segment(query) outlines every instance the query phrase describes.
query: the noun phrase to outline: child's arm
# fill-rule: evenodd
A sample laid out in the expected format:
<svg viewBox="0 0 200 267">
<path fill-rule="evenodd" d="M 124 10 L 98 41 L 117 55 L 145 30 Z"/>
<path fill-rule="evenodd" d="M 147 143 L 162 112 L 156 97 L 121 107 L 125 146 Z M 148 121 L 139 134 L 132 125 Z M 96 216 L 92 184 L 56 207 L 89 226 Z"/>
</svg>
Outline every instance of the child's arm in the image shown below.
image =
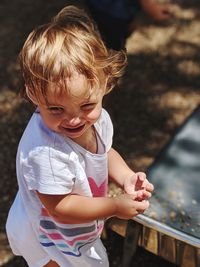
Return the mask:
<svg viewBox="0 0 200 267">
<path fill-rule="evenodd" d="M 144 189 L 146 191 L 145 195 L 147 198 L 151 196 L 151 192 L 152 192 L 154 188 L 152 184 L 148 181 L 145 174 L 141 172 L 135 173 L 131 170 L 121 156 L 120 156 L 118 152 L 112 148 L 111 148 L 108 153 L 108 163 L 109 177 L 117 183 L 120 187 L 124 189 L 125 192 L 129 194 L 133 194 L 135 191 Z"/>
<path fill-rule="evenodd" d="M 48 211 L 50 215 L 59 221 L 64 223 L 68 223 L 72 224 L 89 222 L 98 219 L 104 219 L 109 217 L 116 216 L 122 219 L 130 219 L 148 208 L 149 202 L 145 200 L 140 202 L 134 200 L 139 197 L 144 193 L 139 191 L 131 195 L 123 194 L 114 198 L 102 197 L 88 197 L 76 195 L 52 195 L 42 194 L 37 192 L 38 197 L 42 203 Z"/>
<path fill-rule="evenodd" d="M 146 13 L 151 17 L 156 20 L 161 21 L 163 21 L 169 19 L 170 15 L 170 13 L 169 6 L 166 4 L 160 4 L 155 0 L 139 0 L 140 3 L 145 13 Z"/>
</svg>

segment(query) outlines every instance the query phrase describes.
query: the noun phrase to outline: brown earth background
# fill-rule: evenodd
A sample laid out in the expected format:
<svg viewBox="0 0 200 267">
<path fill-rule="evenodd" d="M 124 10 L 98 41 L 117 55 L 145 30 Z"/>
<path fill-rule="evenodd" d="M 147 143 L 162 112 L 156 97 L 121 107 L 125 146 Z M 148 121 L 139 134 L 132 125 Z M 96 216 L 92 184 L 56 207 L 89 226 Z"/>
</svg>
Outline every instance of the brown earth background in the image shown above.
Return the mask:
<svg viewBox="0 0 200 267">
<path fill-rule="evenodd" d="M 135 22 L 136 29 L 127 41 L 128 61 L 128 66 L 119 86 L 106 98 L 105 105 L 112 117 L 115 129 L 114 146 L 123 156 L 131 167 L 137 171 L 145 171 L 153 161 L 160 150 L 170 138 L 178 127 L 185 119 L 200 103 L 200 2 L 196 0 L 171 0 L 170 4 L 172 17 L 167 23 L 154 23 L 142 13 Z M 19 86 L 19 66 L 17 62 L 17 56 L 28 34 L 35 26 L 46 22 L 68 3 L 84 4 L 80 1 L 54 0 L 50 1 L 38 0 L 1 0 L 0 5 L 0 137 L 0 168 L 1 172 L 0 193 L 0 266 L 9 267 L 21 267 L 26 266 L 21 258 L 15 258 L 10 251 L 5 234 L 5 222 L 9 208 L 14 198 L 17 188 L 15 173 L 15 158 L 17 145 L 24 129 L 31 115 L 32 107 L 18 98 Z M 147 266 L 152 267 L 173 267 L 176 266 L 162 259 L 139 248 L 133 260 L 132 266 L 139 267 Z M 121 265 L 123 238 L 112 233 L 104 241 L 107 248 L 112 267 Z M 118 189 L 111 185 L 110 194 L 118 193 Z"/>
</svg>

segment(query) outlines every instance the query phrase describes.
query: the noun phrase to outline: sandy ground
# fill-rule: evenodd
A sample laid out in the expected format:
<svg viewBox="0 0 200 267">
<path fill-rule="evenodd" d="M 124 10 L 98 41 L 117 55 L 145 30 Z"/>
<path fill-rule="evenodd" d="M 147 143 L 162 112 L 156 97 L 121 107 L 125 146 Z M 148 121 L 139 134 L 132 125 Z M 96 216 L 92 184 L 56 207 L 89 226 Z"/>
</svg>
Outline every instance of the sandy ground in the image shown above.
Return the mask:
<svg viewBox="0 0 200 267">
<path fill-rule="evenodd" d="M 128 40 L 127 45 L 129 63 L 125 74 L 118 88 L 111 93 L 106 99 L 106 106 L 112 117 L 115 129 L 114 145 L 134 170 L 141 170 L 145 171 L 152 162 L 160 150 L 173 134 L 176 129 L 200 102 L 200 75 L 200 56 L 199 52 L 200 44 L 200 2 L 193 0 L 171 0 L 172 19 L 167 23 L 161 24 L 154 23 L 144 16 L 139 17 L 136 24 L 137 28 Z M 15 0 L 9 1 L 1 0 L 0 7 L 0 15 L 1 19 L 0 30 L 0 130 L 1 137 L 0 142 L 1 149 L 0 156 L 1 181 L 0 186 L 0 193 L 1 197 L 0 204 L 0 266 L 9 267 L 25 266 L 21 258 L 13 258 L 6 240 L 5 231 L 5 222 L 8 210 L 12 202 L 17 189 L 15 173 L 15 156 L 18 142 L 25 126 L 30 117 L 32 109 L 28 104 L 23 102 L 18 98 L 19 84 L 18 77 L 19 67 L 17 61 L 17 56 L 25 39 L 34 26 L 45 22 L 70 1 L 58 0 L 49 1 L 35 0 Z M 111 232 L 108 240 L 104 240 L 108 250 L 111 261 L 111 266 L 120 266 L 122 255 L 122 248 L 123 238 Z M 133 262 L 135 267 L 149 266 L 154 267 L 172 267 L 173 265 L 139 248 Z M 111 194 L 115 193 L 116 188 L 111 186 Z"/>
</svg>

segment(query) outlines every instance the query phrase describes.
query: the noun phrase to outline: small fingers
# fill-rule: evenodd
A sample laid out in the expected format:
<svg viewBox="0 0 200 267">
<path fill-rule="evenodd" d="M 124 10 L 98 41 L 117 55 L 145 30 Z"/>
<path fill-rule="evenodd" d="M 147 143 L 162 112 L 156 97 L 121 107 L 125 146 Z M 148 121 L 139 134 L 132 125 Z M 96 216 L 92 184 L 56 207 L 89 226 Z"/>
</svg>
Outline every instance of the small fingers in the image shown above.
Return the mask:
<svg viewBox="0 0 200 267">
<path fill-rule="evenodd" d="M 139 180 L 141 181 L 145 181 L 146 177 L 146 174 L 142 172 L 137 172 L 136 174 Z"/>
<path fill-rule="evenodd" d="M 145 189 L 150 192 L 151 192 L 155 189 L 154 188 L 153 184 L 147 181 L 146 186 L 145 184 Z"/>
<path fill-rule="evenodd" d="M 138 193 L 137 194 L 135 200 L 137 201 L 141 201 L 147 199 L 151 197 L 151 192 L 149 192 L 145 190 L 140 190 L 136 192 Z"/>
<path fill-rule="evenodd" d="M 137 175 L 136 180 L 135 189 L 138 190 L 144 187 L 145 186 L 143 186 L 146 179 L 146 174 L 142 172 L 138 172 L 137 174 L 136 172 L 136 177 Z"/>
<path fill-rule="evenodd" d="M 150 201 L 144 200 L 140 202 L 136 202 L 136 209 L 138 213 L 143 213 L 149 206 L 149 202 Z"/>
</svg>

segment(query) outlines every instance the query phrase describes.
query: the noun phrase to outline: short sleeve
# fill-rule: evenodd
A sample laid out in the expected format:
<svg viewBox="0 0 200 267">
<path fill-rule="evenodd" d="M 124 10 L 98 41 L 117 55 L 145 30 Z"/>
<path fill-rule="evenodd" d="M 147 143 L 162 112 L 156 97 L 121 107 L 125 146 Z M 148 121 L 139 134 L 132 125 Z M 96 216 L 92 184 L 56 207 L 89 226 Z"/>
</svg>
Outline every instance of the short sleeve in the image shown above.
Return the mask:
<svg viewBox="0 0 200 267">
<path fill-rule="evenodd" d="M 30 152 L 26 159 L 22 160 L 22 165 L 23 175 L 27 184 L 29 190 L 36 190 L 41 193 L 48 194 L 67 194 L 72 191 L 75 179 L 75 175 L 72 160 L 70 159 L 70 155 L 68 155 L 51 147 L 45 146 L 47 147 L 39 147 Z"/>
</svg>

